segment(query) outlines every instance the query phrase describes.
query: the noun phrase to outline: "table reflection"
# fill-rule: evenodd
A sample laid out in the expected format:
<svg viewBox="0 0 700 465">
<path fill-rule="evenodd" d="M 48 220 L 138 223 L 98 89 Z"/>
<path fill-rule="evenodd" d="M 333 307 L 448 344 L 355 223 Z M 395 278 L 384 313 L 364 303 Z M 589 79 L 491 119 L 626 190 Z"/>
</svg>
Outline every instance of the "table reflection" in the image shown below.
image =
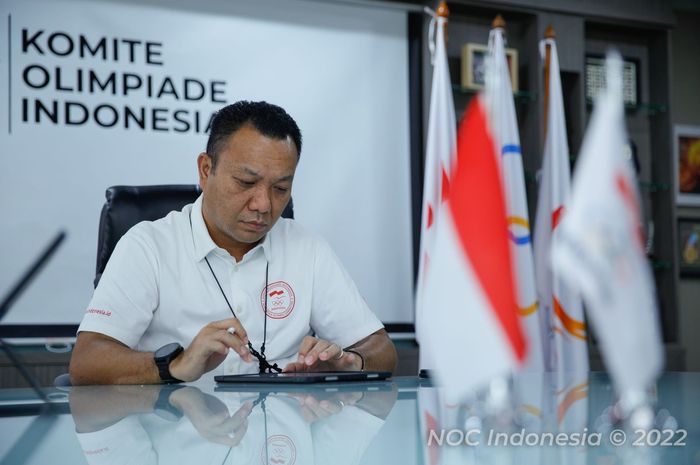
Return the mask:
<svg viewBox="0 0 700 465">
<path fill-rule="evenodd" d="M 379 385 L 337 385 L 296 389 L 292 386 L 277 389 L 237 386 L 230 388 L 217 388 L 215 392 L 205 392 L 198 387 L 189 385 L 72 387 L 69 399 L 78 439 L 88 463 L 96 465 L 118 464 L 199 463 L 215 464 L 238 463 L 256 463 L 280 465 L 324 463 L 359 464 L 365 450 L 383 425 L 397 398 L 397 387 L 392 382 Z"/>
<path fill-rule="evenodd" d="M 269 386 L 244 386 L 216 387 L 214 381 L 174 386 L 73 387 L 64 392 L 51 391 L 52 408 L 46 408 L 31 390 L 0 390 L 0 465 L 151 464 L 273 464 L 450 465 L 454 464 L 545 465 L 700 464 L 700 373 L 664 373 L 650 395 L 655 402 L 652 427 L 660 432 L 647 434 L 641 447 L 632 444 L 642 436 L 621 422 L 615 407 L 616 398 L 609 377 L 601 372 L 565 375 L 523 375 L 494 384 L 490 390 L 479 392 L 466 399 L 447 400 L 429 379 L 403 378 L 363 385 Z M 625 432 L 627 443 L 616 447 L 609 438 L 617 430 Z M 556 442 L 559 433 L 566 433 L 564 446 Z M 670 438 L 664 431 L 678 432 Z M 530 445 L 531 440 L 546 442 Z"/>
</svg>

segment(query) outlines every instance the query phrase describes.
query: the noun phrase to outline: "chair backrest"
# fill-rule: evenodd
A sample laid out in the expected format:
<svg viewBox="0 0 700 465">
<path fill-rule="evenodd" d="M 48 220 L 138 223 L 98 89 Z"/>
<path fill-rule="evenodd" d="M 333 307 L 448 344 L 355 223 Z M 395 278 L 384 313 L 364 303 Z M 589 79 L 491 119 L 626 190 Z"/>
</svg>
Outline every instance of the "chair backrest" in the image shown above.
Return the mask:
<svg viewBox="0 0 700 465">
<path fill-rule="evenodd" d="M 199 185 L 156 185 L 152 186 L 113 186 L 107 189 L 105 193 L 106 201 L 102 209 L 99 226 L 96 267 L 94 286 L 96 287 L 118 240 L 132 227 L 142 221 L 153 221 L 163 217 L 173 210 L 180 210 L 186 205 L 195 201 L 201 193 Z M 291 199 L 281 216 L 287 218 L 293 218 L 293 203 Z"/>
</svg>

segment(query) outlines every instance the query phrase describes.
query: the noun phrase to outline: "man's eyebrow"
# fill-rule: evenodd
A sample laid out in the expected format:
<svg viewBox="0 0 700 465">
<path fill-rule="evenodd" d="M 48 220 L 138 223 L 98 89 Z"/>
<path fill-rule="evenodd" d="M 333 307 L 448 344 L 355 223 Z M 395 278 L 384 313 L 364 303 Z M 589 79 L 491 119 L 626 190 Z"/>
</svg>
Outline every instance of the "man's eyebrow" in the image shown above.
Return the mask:
<svg viewBox="0 0 700 465">
<path fill-rule="evenodd" d="M 280 182 L 292 181 L 293 179 L 293 175 L 288 175 L 277 179 L 276 179 L 275 183 Z"/>
<path fill-rule="evenodd" d="M 253 169 L 249 167 L 243 166 L 245 167 L 241 167 L 242 171 L 246 174 L 252 176 L 256 178 L 261 178 L 261 176 L 258 172 Z M 275 183 L 291 181 L 293 180 L 293 174 L 288 175 L 284 176 L 278 178 L 274 181 Z"/>
<path fill-rule="evenodd" d="M 256 177 L 260 177 L 259 173 L 252 169 L 248 167 L 242 167 L 242 170 L 247 174 Z"/>
</svg>

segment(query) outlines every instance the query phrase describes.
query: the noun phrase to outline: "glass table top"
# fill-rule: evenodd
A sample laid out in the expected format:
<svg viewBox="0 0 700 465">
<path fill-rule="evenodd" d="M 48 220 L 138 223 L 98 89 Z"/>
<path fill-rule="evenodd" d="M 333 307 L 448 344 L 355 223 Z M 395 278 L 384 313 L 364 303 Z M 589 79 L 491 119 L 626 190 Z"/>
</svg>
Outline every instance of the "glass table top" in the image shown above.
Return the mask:
<svg viewBox="0 0 700 465">
<path fill-rule="evenodd" d="M 211 379 L 183 385 L 73 387 L 47 390 L 52 403 L 47 408 L 30 389 L 0 389 L 0 465 L 43 464 L 277 464 L 415 464 L 438 465 L 463 464 L 700 464 L 700 373 L 665 373 L 648 396 L 655 402 L 649 427 L 640 429 L 618 419 L 615 395 L 608 377 L 602 373 L 587 373 L 581 376 L 523 375 L 504 381 L 501 398 L 486 391 L 458 401 L 445 399 L 441 390 L 428 380 L 398 377 L 386 382 L 297 386 L 216 385 Z"/>
</svg>

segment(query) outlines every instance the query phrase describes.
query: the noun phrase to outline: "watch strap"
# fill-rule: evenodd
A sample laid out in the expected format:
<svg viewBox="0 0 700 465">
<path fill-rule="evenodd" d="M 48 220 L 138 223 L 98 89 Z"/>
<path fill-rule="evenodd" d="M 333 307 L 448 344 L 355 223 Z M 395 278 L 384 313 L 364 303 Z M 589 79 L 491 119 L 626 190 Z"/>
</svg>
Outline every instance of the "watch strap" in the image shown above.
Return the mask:
<svg viewBox="0 0 700 465">
<path fill-rule="evenodd" d="M 179 379 L 174 377 L 170 372 L 170 363 L 185 350 L 182 347 L 178 345 L 178 347 L 174 350 L 165 356 L 161 357 L 154 357 L 155 362 L 158 369 L 161 381 L 167 384 L 181 383 L 185 382 Z"/>
<path fill-rule="evenodd" d="M 163 386 L 159 392 L 158 397 L 154 405 L 154 412 L 160 417 L 169 421 L 177 421 L 184 415 L 181 411 L 170 403 L 169 398 L 172 393 L 177 390 L 187 386 L 179 385 L 172 385 L 168 384 L 168 385 Z"/>
</svg>

